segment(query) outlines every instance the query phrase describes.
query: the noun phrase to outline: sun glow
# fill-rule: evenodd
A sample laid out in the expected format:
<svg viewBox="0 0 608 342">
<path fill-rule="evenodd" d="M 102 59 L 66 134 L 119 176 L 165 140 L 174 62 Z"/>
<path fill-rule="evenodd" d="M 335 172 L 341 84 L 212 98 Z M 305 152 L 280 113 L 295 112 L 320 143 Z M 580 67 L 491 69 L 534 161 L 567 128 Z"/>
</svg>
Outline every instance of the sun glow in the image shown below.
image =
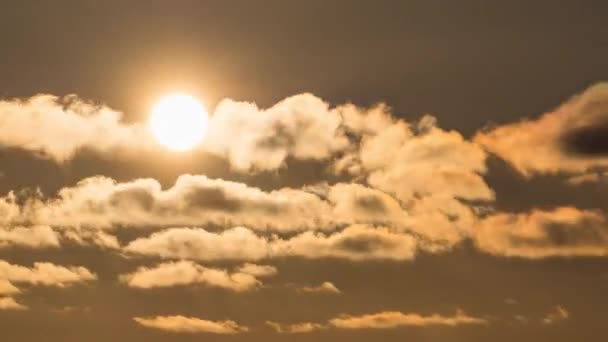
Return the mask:
<svg viewBox="0 0 608 342">
<path fill-rule="evenodd" d="M 172 150 L 181 151 L 189 150 L 201 143 L 206 133 L 208 124 L 208 115 L 204 106 L 195 98 L 189 95 L 183 94 L 172 94 L 163 97 L 155 104 L 151 112 L 149 120 L 149 127 L 152 133 L 160 144 Z"/>
</svg>

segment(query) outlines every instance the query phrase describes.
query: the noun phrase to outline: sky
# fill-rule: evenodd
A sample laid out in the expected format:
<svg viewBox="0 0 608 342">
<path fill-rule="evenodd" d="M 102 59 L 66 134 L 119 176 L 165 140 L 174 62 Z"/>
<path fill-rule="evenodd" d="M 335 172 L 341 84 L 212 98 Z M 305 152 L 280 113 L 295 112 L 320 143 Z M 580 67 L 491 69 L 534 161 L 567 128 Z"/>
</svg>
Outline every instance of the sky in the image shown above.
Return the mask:
<svg viewBox="0 0 608 342">
<path fill-rule="evenodd" d="M 160 1 L 7 1 L 0 12 L 0 335 L 3 341 L 40 341 L 322 341 L 598 341 L 607 335 L 608 293 L 608 77 L 608 5 L 599 1 L 363 1 Z M 162 96 L 177 92 L 191 95 L 206 107 L 209 115 L 203 141 L 185 152 L 163 146 L 148 125 L 149 114 Z"/>
</svg>

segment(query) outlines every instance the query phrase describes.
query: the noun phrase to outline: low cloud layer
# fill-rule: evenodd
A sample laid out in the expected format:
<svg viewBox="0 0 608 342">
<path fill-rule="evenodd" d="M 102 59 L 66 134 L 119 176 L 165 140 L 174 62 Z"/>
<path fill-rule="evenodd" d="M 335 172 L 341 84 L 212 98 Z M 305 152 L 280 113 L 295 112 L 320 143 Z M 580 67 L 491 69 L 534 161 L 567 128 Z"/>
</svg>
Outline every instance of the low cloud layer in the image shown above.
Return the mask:
<svg viewBox="0 0 608 342">
<path fill-rule="evenodd" d="M 213 321 L 190 317 L 178 316 L 136 317 L 132 319 L 143 327 L 178 333 L 205 333 L 229 335 L 248 331 L 247 327 L 242 326 L 235 322 L 230 320 L 220 321 Z"/>
<path fill-rule="evenodd" d="M 347 329 L 387 329 L 405 326 L 434 326 L 432 325 L 453 327 L 461 325 L 484 325 L 488 323 L 486 319 L 470 316 L 462 312 L 458 312 L 454 315 L 450 316 L 445 316 L 438 314 L 434 314 L 426 316 L 415 313 L 407 313 L 392 311 L 387 311 L 378 313 L 359 316 L 354 316 L 346 315 L 330 320 L 330 324 L 336 328 Z"/>
<path fill-rule="evenodd" d="M 275 268 L 273 273 L 263 266 L 250 264 L 246 267 L 245 271 L 249 270 L 251 272 L 243 272 L 242 269 L 234 272 L 230 272 L 224 269 L 211 268 L 202 266 L 189 261 L 179 261 L 163 263 L 151 268 L 145 267 L 140 267 L 132 273 L 120 276 L 121 281 L 131 287 L 145 289 L 163 287 L 169 287 L 189 285 L 199 285 L 222 288 L 238 292 L 252 290 L 260 286 L 263 283 L 256 277 L 263 277 L 273 275 L 277 272 Z M 252 275 L 257 271 L 258 275 Z"/>
<path fill-rule="evenodd" d="M 218 233 L 213 233 L 203 229 L 181 228 L 168 229 L 144 238 L 135 239 L 123 249 L 130 253 L 175 259 L 212 260 L 256 260 L 277 257 L 298 257 L 311 259 L 326 258 L 340 258 L 354 261 L 373 260 L 409 260 L 415 257 L 417 247 L 415 238 L 410 235 L 393 232 L 387 228 L 354 225 L 338 232 L 327 234 L 323 233 L 305 232 L 289 238 L 271 237 L 263 237 L 246 228 L 240 227 L 234 228 Z"/>
</svg>

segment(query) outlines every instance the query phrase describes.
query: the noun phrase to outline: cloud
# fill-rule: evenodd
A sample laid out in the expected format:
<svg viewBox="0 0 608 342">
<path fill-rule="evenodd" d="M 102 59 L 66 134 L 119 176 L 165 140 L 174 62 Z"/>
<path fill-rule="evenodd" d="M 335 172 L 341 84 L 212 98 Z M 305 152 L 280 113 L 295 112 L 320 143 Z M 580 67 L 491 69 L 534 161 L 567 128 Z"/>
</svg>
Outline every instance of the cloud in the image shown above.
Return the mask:
<svg viewBox="0 0 608 342">
<path fill-rule="evenodd" d="M 463 138 L 458 132 L 443 130 L 437 127 L 435 118 L 427 115 L 417 122 L 412 123 L 392 118 L 384 106 L 369 112 L 362 112 L 355 109 L 344 113 L 344 124 L 350 136 L 356 136 L 355 142 L 342 159 L 338 160 L 334 166 L 334 171 L 340 173 L 356 170 L 359 177 L 363 177 L 369 186 L 396 198 L 407 215 L 403 220 L 408 229 L 436 243 L 444 243 L 448 247 L 461 241 L 465 238 L 475 217 L 472 209 L 461 200 L 485 201 L 490 202 L 494 200 L 494 193 L 485 182 L 482 176 L 486 171 L 486 153 L 480 146 Z"/>
<path fill-rule="evenodd" d="M 342 292 L 332 283 L 327 281 L 317 286 L 309 287 L 303 287 L 297 290 L 301 291 L 299 292 L 310 293 L 320 293 L 335 294 L 339 294 Z"/>
<path fill-rule="evenodd" d="M 51 95 L 37 95 L 30 98 L 21 100 L 0 100 L 0 145 L 38 152 L 60 162 L 72 158 L 77 151 L 85 147 L 105 152 L 115 151 L 120 147 L 126 147 L 132 151 L 144 148 L 148 145 L 153 146 L 153 141 L 150 135 L 144 127 L 138 124 L 126 124 L 121 122 L 122 114 L 107 107 L 82 100 L 73 94 L 62 98 Z"/>
<path fill-rule="evenodd" d="M 18 288 L 13 285 L 8 279 L 1 279 L 0 277 L 0 296 L 17 294 L 21 292 Z"/>
<path fill-rule="evenodd" d="M 18 226 L 16 227 L 12 227 L 0 228 L 0 248 L 14 246 L 33 248 L 41 248 L 56 247 L 60 246 L 58 234 L 49 226 L 36 226 L 26 227 Z"/>
<path fill-rule="evenodd" d="M 245 171 L 274 170 L 284 166 L 288 157 L 303 160 L 323 160 L 346 147 L 348 140 L 340 129 L 341 119 L 338 109 L 330 109 L 326 102 L 310 94 L 301 94 L 287 98 L 265 110 L 259 109 L 254 103 L 239 102 L 228 99 L 222 101 L 217 107 L 210 121 L 209 132 L 204 144 L 205 149 L 229 160 L 232 167 L 237 170 Z"/>
<path fill-rule="evenodd" d="M 569 319 L 570 315 L 569 311 L 564 307 L 560 305 L 556 306 L 549 312 L 546 315 L 542 320 L 542 323 L 546 325 L 551 325 L 564 320 Z"/>
<path fill-rule="evenodd" d="M 10 297 L 0 297 L 0 310 L 25 310 L 28 308 L 27 307 L 17 302 L 14 298 Z"/>
<path fill-rule="evenodd" d="M 210 260 L 256 260 L 282 257 L 325 258 L 341 258 L 355 261 L 374 260 L 393 260 L 398 261 L 414 259 L 417 247 L 416 240 L 412 235 L 396 232 L 384 227 L 374 227 L 362 225 L 353 225 L 332 234 L 306 232 L 286 238 L 281 238 L 277 236 L 263 237 L 244 227 L 238 227 L 215 233 L 198 228 L 172 228 L 132 241 L 123 249 L 129 253 L 175 259 Z"/>
<path fill-rule="evenodd" d="M 476 227 L 473 239 L 479 249 L 492 254 L 511 257 L 533 258 L 591 256 L 608 256 L 608 223 L 604 214 L 593 210 L 585 210 L 569 207 L 560 207 L 552 210 L 533 210 L 527 213 L 514 214 L 504 213 L 493 214 L 480 221 Z"/>
<path fill-rule="evenodd" d="M 308 333 L 328 328 L 325 325 L 317 323 L 307 322 L 292 324 L 287 325 L 272 321 L 266 321 L 266 325 L 272 328 L 275 332 L 280 333 L 295 334 Z"/>
<path fill-rule="evenodd" d="M 120 276 L 120 280 L 131 287 L 145 289 L 161 287 L 169 287 L 185 285 L 199 284 L 212 287 L 217 287 L 239 292 L 252 290 L 260 286 L 261 282 L 253 274 L 237 271 L 231 273 L 226 270 L 213 268 L 204 267 L 189 261 L 178 261 L 162 263 L 152 268 L 144 267 L 138 268 L 135 272 Z"/>
<path fill-rule="evenodd" d="M 159 316 L 147 318 L 145 317 L 134 317 L 133 320 L 144 327 L 167 331 L 177 333 L 202 333 L 225 334 L 234 334 L 248 331 L 247 327 L 242 326 L 235 322 L 230 320 L 220 321 L 213 321 L 190 317 L 186 317 L 177 315 L 179 316 Z"/>
<path fill-rule="evenodd" d="M 273 241 L 272 248 L 274 255 L 281 256 L 303 257 L 311 259 L 322 258 L 335 258 L 348 259 L 353 261 L 376 260 L 388 260 L 401 261 L 414 259 L 417 247 L 416 240 L 413 236 L 394 232 L 387 228 L 361 225 L 354 225 L 334 234 L 328 235 L 322 233 L 306 232 L 288 239 L 278 239 Z"/>
<path fill-rule="evenodd" d="M 68 266 L 69 267 L 61 266 L 46 262 L 37 262 L 30 268 L 23 266 L 11 264 L 3 260 L 0 260 L 0 279 L 8 281 L 12 283 L 25 283 L 35 285 L 65 287 L 76 283 L 94 280 L 96 280 L 97 276 L 84 267 Z"/>
<path fill-rule="evenodd" d="M 267 239 L 256 235 L 253 231 L 242 227 L 236 227 L 217 233 L 209 232 L 203 229 L 187 228 L 172 228 L 153 234 L 148 237 L 140 238 L 130 242 L 124 249 L 126 252 L 143 255 L 160 256 L 166 258 L 172 258 L 189 259 L 205 261 L 220 260 L 258 260 L 268 257 L 269 243 Z"/>
<path fill-rule="evenodd" d="M 573 97 L 553 111 L 544 114 L 536 119 L 526 119 L 519 122 L 502 125 L 477 133 L 474 141 L 484 146 L 488 150 L 506 161 L 524 175 L 529 176 L 536 174 L 556 173 L 560 172 L 576 174 L 599 168 L 608 168 L 608 141 L 605 136 L 608 131 L 608 83 L 598 83 L 578 95 Z"/>
<path fill-rule="evenodd" d="M 215 224 L 223 226 L 245 225 L 260 229 L 291 230 L 331 226 L 331 207 L 317 196 L 305 191 L 287 188 L 268 192 L 241 183 L 208 178 L 204 176 L 181 175 L 173 187 L 163 191 L 159 182 L 152 179 L 138 179 L 130 182 L 120 183 L 105 177 L 93 177 L 82 180 L 76 186 L 63 188 L 56 199 L 43 200 L 31 199 L 19 210 L 22 214 L 18 216 L 20 220 L 62 226 L 111 228 L 116 225 L 134 226 L 159 225 L 198 225 Z"/>
<path fill-rule="evenodd" d="M 259 265 L 250 263 L 246 263 L 243 265 L 236 269 L 240 273 L 250 274 L 255 277 L 267 277 L 276 275 L 278 271 L 275 267 L 267 265 Z"/>
<path fill-rule="evenodd" d="M 380 312 L 380 313 L 357 316 L 344 315 L 330 320 L 330 324 L 336 328 L 345 329 L 387 329 L 405 326 L 446 326 L 453 327 L 463 325 L 484 325 L 488 323 L 486 319 L 470 316 L 460 311 L 452 316 L 445 316 L 438 314 L 434 314 L 426 316 L 415 313 L 405 313 L 393 311 Z"/>
</svg>

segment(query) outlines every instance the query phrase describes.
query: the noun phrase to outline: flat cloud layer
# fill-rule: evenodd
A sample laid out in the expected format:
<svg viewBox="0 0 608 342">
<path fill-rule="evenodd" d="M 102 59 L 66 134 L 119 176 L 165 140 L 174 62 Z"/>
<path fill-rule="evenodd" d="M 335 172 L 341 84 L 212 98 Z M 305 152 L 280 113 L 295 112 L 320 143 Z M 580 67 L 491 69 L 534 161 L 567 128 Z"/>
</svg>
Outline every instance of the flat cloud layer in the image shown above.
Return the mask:
<svg viewBox="0 0 608 342">
<path fill-rule="evenodd" d="M 359 316 L 352 316 L 346 315 L 330 320 L 330 324 L 337 328 L 346 329 L 383 329 L 394 328 L 402 326 L 429 326 L 434 325 L 455 327 L 461 325 L 483 325 L 489 323 L 486 319 L 470 316 L 464 313 L 459 312 L 452 316 L 445 316 L 438 314 L 434 314 L 426 316 L 414 313 L 407 313 L 392 311 L 387 311 L 378 313 Z"/>
</svg>

